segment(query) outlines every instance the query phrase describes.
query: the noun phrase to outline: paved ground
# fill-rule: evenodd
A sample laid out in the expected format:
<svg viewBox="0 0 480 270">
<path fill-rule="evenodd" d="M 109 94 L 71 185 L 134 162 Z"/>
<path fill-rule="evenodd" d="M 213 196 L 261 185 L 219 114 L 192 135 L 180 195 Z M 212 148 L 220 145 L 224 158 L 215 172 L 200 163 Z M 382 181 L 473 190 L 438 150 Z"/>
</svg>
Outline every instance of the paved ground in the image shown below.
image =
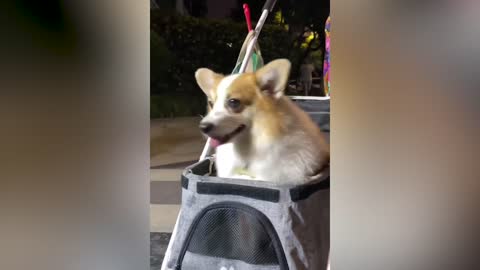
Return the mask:
<svg viewBox="0 0 480 270">
<path fill-rule="evenodd" d="M 205 140 L 199 131 L 198 126 L 201 117 L 179 117 L 181 118 L 163 119 L 157 119 L 151 120 L 151 126 L 150 130 L 151 144 L 150 148 L 151 152 L 151 167 L 155 167 L 159 165 L 163 165 L 188 161 L 198 158 L 203 148 L 204 142 Z"/>
<path fill-rule="evenodd" d="M 150 238 L 150 244 L 151 248 L 150 251 L 150 269 L 153 270 L 160 270 L 163 260 L 164 255 L 166 251 L 171 234 L 172 233 L 166 233 L 152 232 Z"/>
<path fill-rule="evenodd" d="M 151 233 L 150 237 L 151 241 L 151 270 L 155 270 L 160 269 L 164 254 L 180 208 L 181 189 L 180 186 L 180 176 L 183 169 L 187 166 L 197 161 L 204 146 L 205 140 L 198 130 L 199 117 L 183 117 L 181 118 L 151 120 L 150 138 L 151 162 L 150 221 Z"/>
</svg>

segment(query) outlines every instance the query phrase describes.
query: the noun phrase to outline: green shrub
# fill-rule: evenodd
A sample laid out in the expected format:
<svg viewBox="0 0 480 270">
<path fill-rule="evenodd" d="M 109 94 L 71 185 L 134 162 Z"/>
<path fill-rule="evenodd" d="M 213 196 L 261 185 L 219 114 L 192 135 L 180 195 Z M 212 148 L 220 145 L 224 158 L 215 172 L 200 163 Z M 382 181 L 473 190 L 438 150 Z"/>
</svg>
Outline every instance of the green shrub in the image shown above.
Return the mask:
<svg viewBox="0 0 480 270">
<path fill-rule="evenodd" d="M 171 67 L 174 58 L 172 54 L 168 49 L 166 45 L 165 40 L 161 37 L 154 31 L 150 31 L 151 33 L 150 45 L 151 55 L 151 62 L 150 60 L 151 70 L 150 74 L 151 82 L 151 87 L 161 89 L 167 89 L 169 84 L 173 83 L 172 82 L 169 76 L 169 70 Z"/>
<path fill-rule="evenodd" d="M 183 93 L 173 93 L 171 94 L 158 94 L 150 96 L 150 118 L 164 118 L 169 117 L 190 116 L 201 115 L 205 114 L 206 108 L 206 99 L 203 94 L 197 95 L 190 95 Z"/>
</svg>

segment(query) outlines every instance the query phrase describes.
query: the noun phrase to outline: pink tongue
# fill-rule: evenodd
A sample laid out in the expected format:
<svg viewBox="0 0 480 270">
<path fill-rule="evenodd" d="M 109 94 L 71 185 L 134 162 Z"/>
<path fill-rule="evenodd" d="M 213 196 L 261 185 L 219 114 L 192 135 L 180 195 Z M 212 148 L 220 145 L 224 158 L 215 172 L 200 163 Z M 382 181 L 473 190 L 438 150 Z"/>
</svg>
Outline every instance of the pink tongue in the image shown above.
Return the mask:
<svg viewBox="0 0 480 270">
<path fill-rule="evenodd" d="M 210 138 L 210 146 L 213 148 L 215 148 L 219 146 L 220 144 L 221 146 L 221 142 L 219 140 L 212 138 Z"/>
</svg>

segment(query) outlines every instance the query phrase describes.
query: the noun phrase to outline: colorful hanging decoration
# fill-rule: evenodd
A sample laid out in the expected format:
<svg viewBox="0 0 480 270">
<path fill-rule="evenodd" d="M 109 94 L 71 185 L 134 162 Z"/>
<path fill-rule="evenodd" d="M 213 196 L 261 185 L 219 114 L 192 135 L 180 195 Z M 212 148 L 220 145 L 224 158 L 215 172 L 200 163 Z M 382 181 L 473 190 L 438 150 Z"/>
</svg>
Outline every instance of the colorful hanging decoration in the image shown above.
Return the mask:
<svg viewBox="0 0 480 270">
<path fill-rule="evenodd" d="M 326 96 L 330 96 L 330 34 L 331 20 L 330 16 L 329 16 L 326 21 L 325 28 L 325 42 L 324 63 L 323 71 L 324 83 L 324 88 L 325 94 Z"/>
</svg>

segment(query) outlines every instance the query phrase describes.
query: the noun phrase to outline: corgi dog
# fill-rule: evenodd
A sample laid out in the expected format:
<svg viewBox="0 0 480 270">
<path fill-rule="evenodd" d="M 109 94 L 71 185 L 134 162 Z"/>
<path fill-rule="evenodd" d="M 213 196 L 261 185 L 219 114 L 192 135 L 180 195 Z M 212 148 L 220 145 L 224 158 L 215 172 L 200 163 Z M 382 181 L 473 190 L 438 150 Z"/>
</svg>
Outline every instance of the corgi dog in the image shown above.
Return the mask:
<svg viewBox="0 0 480 270">
<path fill-rule="evenodd" d="M 280 184 L 294 183 L 301 184 L 315 178 L 329 164 L 329 145 L 319 128 L 308 115 L 284 94 L 289 76 L 291 65 L 287 59 L 279 59 L 271 62 L 254 72 L 224 76 L 206 68 L 201 68 L 196 71 L 195 76 L 198 85 L 207 95 L 211 108 L 207 115 L 201 120 L 199 127 L 202 132 L 209 137 L 211 145 L 216 151 L 216 158 L 215 163 L 219 177 L 252 179 L 270 181 Z"/>
</svg>

